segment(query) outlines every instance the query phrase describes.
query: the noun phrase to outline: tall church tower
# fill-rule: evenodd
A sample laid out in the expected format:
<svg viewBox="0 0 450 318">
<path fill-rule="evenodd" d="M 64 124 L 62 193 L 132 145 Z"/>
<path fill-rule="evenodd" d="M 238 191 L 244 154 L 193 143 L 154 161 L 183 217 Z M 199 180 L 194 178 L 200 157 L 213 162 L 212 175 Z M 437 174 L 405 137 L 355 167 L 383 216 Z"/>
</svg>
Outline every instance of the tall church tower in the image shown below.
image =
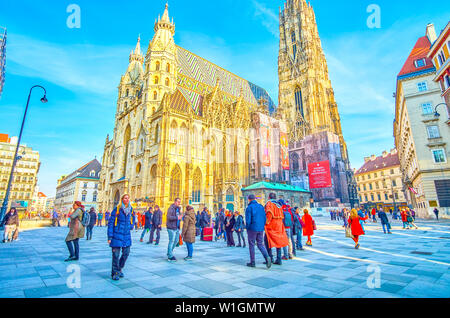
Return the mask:
<svg viewBox="0 0 450 318">
<path fill-rule="evenodd" d="M 174 41 L 175 27 L 174 20 L 170 21 L 168 7 L 167 3 L 163 15 L 156 20 L 154 29 L 155 33 L 153 39 L 150 41 L 146 56 L 145 69 L 145 104 L 147 107 L 147 114 L 151 115 L 154 111 L 158 109 L 165 94 L 172 93 L 176 88 L 177 69 L 176 46 Z"/>
<path fill-rule="evenodd" d="M 286 0 L 284 6 L 280 11 L 280 21 L 279 70 L 279 107 L 278 111 L 289 124 L 290 136 L 292 140 L 301 140 L 307 135 L 313 134 L 324 131 L 329 131 L 339 136 L 343 158 L 346 162 L 348 158 L 346 145 L 343 137 L 339 113 L 328 73 L 327 63 L 323 52 L 313 9 L 305 0 Z"/>
</svg>

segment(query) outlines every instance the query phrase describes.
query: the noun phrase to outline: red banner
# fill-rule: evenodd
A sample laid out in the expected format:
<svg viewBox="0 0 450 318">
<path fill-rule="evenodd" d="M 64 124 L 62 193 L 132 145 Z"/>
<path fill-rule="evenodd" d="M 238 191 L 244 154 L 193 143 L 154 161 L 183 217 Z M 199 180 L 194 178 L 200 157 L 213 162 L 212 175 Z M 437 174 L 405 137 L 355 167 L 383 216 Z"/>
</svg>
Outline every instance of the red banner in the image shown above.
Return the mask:
<svg viewBox="0 0 450 318">
<path fill-rule="evenodd" d="M 309 177 L 310 189 L 328 188 L 332 187 L 332 182 L 330 168 L 330 161 L 322 161 L 324 162 L 313 163 L 309 164 L 308 167 Z"/>
</svg>

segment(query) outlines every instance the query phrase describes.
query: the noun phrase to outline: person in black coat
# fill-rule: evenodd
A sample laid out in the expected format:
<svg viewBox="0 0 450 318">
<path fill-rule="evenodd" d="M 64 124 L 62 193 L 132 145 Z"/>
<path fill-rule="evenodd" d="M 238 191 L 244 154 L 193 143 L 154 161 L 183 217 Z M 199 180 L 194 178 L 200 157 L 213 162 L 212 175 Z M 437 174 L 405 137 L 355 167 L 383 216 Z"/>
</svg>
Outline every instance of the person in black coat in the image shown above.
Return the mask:
<svg viewBox="0 0 450 318">
<path fill-rule="evenodd" d="M 388 218 L 385 212 L 379 209 L 378 216 L 381 221 L 381 225 L 382 223 L 383 230 L 385 234 L 392 234 L 390 230 L 391 228 Z"/>
<path fill-rule="evenodd" d="M 227 246 L 230 247 L 234 247 L 235 245 L 233 235 L 235 223 L 236 221 L 234 215 L 230 212 L 228 212 L 228 215 L 226 219 L 225 220 L 225 229 L 227 237 Z"/>
<path fill-rule="evenodd" d="M 144 237 L 147 232 L 151 232 L 152 226 L 152 217 L 153 219 L 152 207 L 149 207 L 148 211 L 146 211 L 145 216 L 145 222 L 144 229 L 141 235 L 140 242 L 143 242 Z"/>
<path fill-rule="evenodd" d="M 162 225 L 162 220 L 163 214 L 158 205 L 156 205 L 155 208 L 152 219 L 152 224 L 149 242 L 146 244 L 152 244 L 154 240 L 154 234 L 156 230 L 156 241 L 155 245 L 159 245 L 160 239 L 160 233 Z"/>
<path fill-rule="evenodd" d="M 89 212 L 90 217 L 90 221 L 88 226 L 86 228 L 86 240 L 92 240 L 92 237 L 93 229 L 97 222 L 97 215 L 94 208 L 92 207 Z"/>
<path fill-rule="evenodd" d="M 205 207 L 201 213 L 200 220 L 201 239 L 203 242 L 204 238 L 204 233 L 203 229 L 209 226 L 209 216 Z"/>
<path fill-rule="evenodd" d="M 200 213 L 198 210 L 195 216 L 195 220 L 196 232 L 196 236 L 199 236 L 200 234 Z"/>
</svg>

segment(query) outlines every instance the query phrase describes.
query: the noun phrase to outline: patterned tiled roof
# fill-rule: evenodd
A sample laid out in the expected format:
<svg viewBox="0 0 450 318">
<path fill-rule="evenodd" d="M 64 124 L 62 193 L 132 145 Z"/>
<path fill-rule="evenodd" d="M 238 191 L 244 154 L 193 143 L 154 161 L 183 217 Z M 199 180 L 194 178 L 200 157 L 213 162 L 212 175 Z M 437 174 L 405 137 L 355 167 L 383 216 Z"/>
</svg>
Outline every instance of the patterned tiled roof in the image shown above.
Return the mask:
<svg viewBox="0 0 450 318">
<path fill-rule="evenodd" d="M 356 171 L 356 175 L 368 173 L 372 171 L 376 171 L 378 170 L 385 169 L 396 166 L 399 166 L 400 164 L 398 153 L 389 153 L 386 157 L 380 156 L 378 157 L 374 160 L 370 160 L 365 163 L 360 169 Z"/>
<path fill-rule="evenodd" d="M 179 87 L 174 94 L 170 97 L 170 103 L 172 108 L 178 111 L 185 113 L 189 113 L 191 106 L 191 105 L 185 95 L 181 93 L 181 89 Z M 198 114 L 201 115 L 201 105 L 199 105 L 199 109 Z M 201 104 L 202 98 L 200 95 L 199 100 L 199 104 Z"/>
<path fill-rule="evenodd" d="M 241 96 L 241 89 L 245 100 L 253 104 L 257 105 L 260 98 L 267 99 L 269 110 L 272 111 L 275 109 L 275 105 L 266 90 L 206 60 L 178 46 L 177 47 L 178 64 L 179 66 L 178 72 L 182 75 L 203 83 L 212 88 L 216 86 L 218 79 L 220 82 L 220 89 L 230 95 L 234 96 L 236 99 Z M 205 95 L 195 91 L 183 87 L 179 87 L 180 91 L 191 105 L 195 112 L 198 113 Z"/>
<path fill-rule="evenodd" d="M 433 69 L 434 67 L 430 58 L 427 58 L 427 55 L 431 48 L 431 44 L 427 36 L 419 38 L 415 46 L 411 52 L 408 58 L 398 76 L 398 77 L 402 77 L 407 75 L 416 73 L 424 71 L 429 69 Z M 424 67 L 417 68 L 414 62 L 421 59 L 425 59 L 426 62 Z"/>
</svg>

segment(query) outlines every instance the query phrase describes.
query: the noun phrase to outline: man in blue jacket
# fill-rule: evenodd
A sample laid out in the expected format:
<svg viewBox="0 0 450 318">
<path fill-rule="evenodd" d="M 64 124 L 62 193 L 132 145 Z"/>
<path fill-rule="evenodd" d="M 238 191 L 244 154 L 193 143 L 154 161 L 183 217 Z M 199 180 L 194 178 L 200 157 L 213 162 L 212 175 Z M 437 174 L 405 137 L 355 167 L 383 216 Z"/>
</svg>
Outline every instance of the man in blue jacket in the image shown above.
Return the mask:
<svg viewBox="0 0 450 318">
<path fill-rule="evenodd" d="M 255 241 L 256 241 L 258 248 L 262 254 L 266 261 L 267 268 L 271 267 L 272 263 L 267 251 L 263 243 L 265 225 L 266 223 L 266 215 L 264 207 L 256 201 L 255 195 L 248 196 L 249 204 L 246 210 L 245 215 L 247 233 L 249 246 L 250 256 L 250 263 L 247 264 L 248 267 L 255 267 Z"/>
<path fill-rule="evenodd" d="M 108 237 L 108 243 L 112 249 L 113 258 L 112 261 L 112 279 L 116 281 L 125 276 L 122 271 L 129 256 L 132 243 L 131 232 L 134 226 L 133 208 L 132 208 L 129 195 L 125 194 L 122 198 L 119 204 L 113 211 L 110 218 L 107 231 Z"/>
<path fill-rule="evenodd" d="M 145 220 L 144 229 L 141 235 L 140 242 L 143 242 L 144 238 L 146 233 L 149 232 L 151 233 L 152 225 L 152 217 L 153 219 L 152 207 L 148 207 L 150 208 L 145 212 L 144 218 L 145 216 Z"/>
<path fill-rule="evenodd" d="M 155 211 L 153 215 L 152 222 L 152 227 L 149 242 L 146 244 L 153 244 L 154 240 L 154 234 L 156 230 L 156 239 L 155 246 L 159 245 L 160 237 L 160 233 L 162 226 L 162 220 L 163 214 L 158 205 L 155 206 Z"/>
<path fill-rule="evenodd" d="M 169 262 L 173 262 L 177 260 L 173 254 L 173 251 L 179 241 L 180 225 L 182 219 L 181 206 L 181 198 L 176 198 L 173 204 L 169 208 L 167 214 L 167 218 L 166 225 L 169 237 L 168 249 L 167 254 Z"/>
</svg>

